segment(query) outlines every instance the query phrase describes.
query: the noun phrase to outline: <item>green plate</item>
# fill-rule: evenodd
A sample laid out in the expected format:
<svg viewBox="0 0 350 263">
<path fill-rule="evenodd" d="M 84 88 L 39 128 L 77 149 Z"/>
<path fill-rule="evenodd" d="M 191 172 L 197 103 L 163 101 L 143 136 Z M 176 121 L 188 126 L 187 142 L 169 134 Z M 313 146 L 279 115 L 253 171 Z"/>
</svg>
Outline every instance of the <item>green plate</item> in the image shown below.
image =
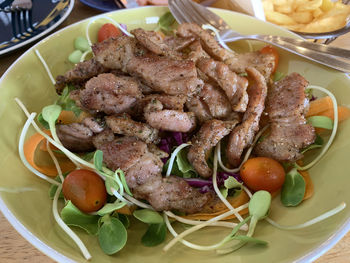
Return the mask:
<svg viewBox="0 0 350 263">
<path fill-rule="evenodd" d="M 73 66 L 66 59 L 73 50 L 73 41 L 77 36 L 84 35 L 88 21 L 84 20 L 68 27 L 43 40 L 28 51 L 16 61 L 4 75 L 0 82 L 0 162 L 1 172 L 0 187 L 32 187 L 37 190 L 18 194 L 1 192 L 0 208 L 9 221 L 25 238 L 39 249 L 57 261 L 71 261 L 84 262 L 83 256 L 72 241 L 57 226 L 51 212 L 52 202 L 48 196 L 49 184 L 38 178 L 26 169 L 19 159 L 17 146 L 21 129 L 26 119 L 23 113 L 14 101 L 15 96 L 20 98 L 31 112 L 40 112 L 43 106 L 52 103 L 55 99 L 55 91 L 42 65 L 34 53 L 34 49 L 38 49 L 48 64 L 54 76 L 63 73 Z M 268 247 L 247 246 L 233 254 L 218 256 L 213 252 L 198 252 L 179 244 L 166 253 L 162 251 L 162 246 L 148 248 L 141 245 L 140 240 L 145 230 L 145 225 L 134 222 L 129 230 L 129 239 L 125 248 L 119 253 L 113 256 L 106 256 L 100 249 L 96 237 L 89 236 L 81 231 L 76 230 L 93 256 L 91 262 L 189 262 L 193 263 L 216 262 L 278 262 L 309 261 L 318 257 L 338 241 L 350 228 L 350 211 L 347 207 L 344 211 L 316 225 L 297 231 L 281 231 L 264 222 L 258 225 L 255 236 L 269 242 Z M 290 225 L 302 223 L 319 215 L 343 202 L 350 202 L 349 184 L 350 120 L 341 124 L 335 141 L 325 157 L 310 171 L 315 187 L 315 195 L 295 208 L 285 208 L 280 203 L 279 198 L 275 198 L 272 205 L 270 217 L 281 224 Z M 297 56 L 280 51 L 281 56 L 279 70 L 288 73 L 296 71 L 308 79 L 311 84 L 325 87 L 334 93 L 340 104 L 350 105 L 350 80 L 346 75 L 302 59 Z M 213 9 L 236 30 L 243 33 L 252 34 L 260 33 L 281 35 L 295 37 L 291 33 L 274 25 L 257 20 L 251 17 L 223 10 Z M 127 24 L 129 30 L 140 27 L 151 30 L 156 28 L 157 18 L 167 11 L 167 7 L 147 7 L 114 12 L 107 15 L 119 22 Z M 190 237 L 191 241 L 206 244 L 213 242 L 223 236 L 229 230 L 218 228 L 211 228 Z M 97 28 L 104 22 L 98 19 L 91 28 L 91 35 L 96 35 Z"/>
</svg>

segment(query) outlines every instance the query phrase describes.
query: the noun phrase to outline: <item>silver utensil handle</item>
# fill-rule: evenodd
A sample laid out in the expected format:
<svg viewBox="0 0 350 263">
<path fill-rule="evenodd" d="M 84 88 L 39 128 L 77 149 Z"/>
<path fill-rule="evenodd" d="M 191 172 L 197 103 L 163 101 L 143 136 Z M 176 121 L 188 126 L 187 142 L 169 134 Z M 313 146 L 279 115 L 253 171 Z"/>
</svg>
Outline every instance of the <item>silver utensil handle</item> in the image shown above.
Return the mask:
<svg viewBox="0 0 350 263">
<path fill-rule="evenodd" d="M 330 55 L 350 59 L 350 50 L 345 49 L 331 46 L 322 44 L 314 43 L 306 40 L 293 38 L 277 36 L 262 35 L 261 37 L 262 37 L 267 40 L 269 40 L 275 42 L 283 41 L 288 42 L 294 45 L 312 50 L 319 52 L 325 53 Z"/>
<path fill-rule="evenodd" d="M 277 43 L 281 41 L 284 41 L 301 47 L 319 52 L 326 53 L 333 56 L 336 56 L 348 59 L 350 59 L 350 50 L 345 49 L 331 46 L 323 44 L 313 43 L 309 41 L 305 40 L 279 36 L 263 35 L 250 35 L 246 37 L 252 37 L 257 38 L 263 41 L 275 42 Z M 229 42 L 236 41 L 237 39 L 237 33 L 227 30 L 224 34 L 220 34 L 224 42 Z"/>
</svg>

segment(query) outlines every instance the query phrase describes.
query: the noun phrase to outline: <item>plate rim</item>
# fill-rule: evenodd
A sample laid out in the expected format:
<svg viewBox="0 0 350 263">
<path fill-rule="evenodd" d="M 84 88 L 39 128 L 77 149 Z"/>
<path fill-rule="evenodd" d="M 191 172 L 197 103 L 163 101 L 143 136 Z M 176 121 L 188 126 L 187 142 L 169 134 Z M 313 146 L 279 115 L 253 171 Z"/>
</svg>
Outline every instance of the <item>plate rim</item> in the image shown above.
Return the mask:
<svg viewBox="0 0 350 263">
<path fill-rule="evenodd" d="M 74 7 L 75 2 L 74 0 L 70 0 L 70 2 L 67 10 L 59 20 L 50 27 L 45 30 L 39 34 L 27 39 L 28 40 L 26 40 L 8 48 L 6 48 L 0 51 L 0 56 L 4 55 L 10 52 L 25 46 L 30 43 L 35 41 L 46 35 L 56 28 L 65 21 L 72 11 Z M 5 74 L 7 71 L 4 73 Z"/>
<path fill-rule="evenodd" d="M 80 0 L 78 1 L 85 5 L 91 8 L 102 11 L 107 12 L 113 12 L 118 10 L 120 9 L 116 6 L 115 5 L 116 9 L 111 9 L 102 7 L 102 8 L 98 6 L 97 8 L 95 5 L 94 5 L 89 2 L 91 1 L 85 0 Z"/>
<path fill-rule="evenodd" d="M 14 215 L 8 208 L 0 195 L 0 210 L 7 220 L 18 233 L 32 245 L 50 258 L 59 262 L 75 263 L 75 261 L 65 256 L 43 242 L 27 229 Z M 293 261 L 297 263 L 307 263 L 315 260 L 324 254 L 343 238 L 350 230 L 350 216 L 334 233 L 333 235 L 323 242 L 318 247 L 301 257 Z M 125 10 L 133 10 L 131 9 L 120 9 L 104 13 L 83 19 L 67 26 L 46 37 L 31 47 L 27 50 L 11 64 L 11 65 L 3 74 L 0 79 L 0 85 L 8 74 L 8 73 L 26 54 L 30 52 L 43 41 L 61 32 L 62 31 L 93 18 L 96 18 L 117 12 L 122 12 Z M 281 30 L 292 34 L 297 38 L 303 39 L 302 37 L 287 29 L 267 21 L 261 21 L 271 25 Z M 220 12 L 229 13 L 237 13 L 237 14 L 254 18 L 254 17 L 244 14 L 228 10 L 216 8 L 209 8 L 213 10 L 220 10 Z M 138 7 L 138 9 L 149 8 L 164 8 L 164 6 L 146 6 L 142 7 Z M 350 75 L 339 71 L 339 73 L 350 79 Z M 72 0 L 73 4 L 74 7 L 74 0 Z"/>
</svg>

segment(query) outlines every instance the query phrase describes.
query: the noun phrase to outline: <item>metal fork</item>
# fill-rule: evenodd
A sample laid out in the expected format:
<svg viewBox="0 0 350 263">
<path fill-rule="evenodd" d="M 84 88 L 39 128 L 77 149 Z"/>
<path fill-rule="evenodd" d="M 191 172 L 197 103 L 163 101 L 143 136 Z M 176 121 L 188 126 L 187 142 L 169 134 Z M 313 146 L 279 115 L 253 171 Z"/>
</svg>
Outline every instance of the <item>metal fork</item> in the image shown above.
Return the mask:
<svg viewBox="0 0 350 263">
<path fill-rule="evenodd" d="M 320 44 L 312 43 L 305 40 L 282 37 L 278 36 L 262 35 L 242 35 L 232 30 L 224 20 L 203 6 L 197 4 L 190 0 L 169 0 L 169 8 L 174 17 L 180 23 L 192 22 L 199 25 L 210 24 L 219 30 L 221 38 L 226 42 L 231 42 L 244 39 L 257 40 L 271 44 L 311 60 L 344 72 L 350 72 L 350 63 L 344 60 L 350 58 L 350 50 L 343 49 Z"/>
<path fill-rule="evenodd" d="M 11 24 L 14 38 L 21 39 L 25 38 L 31 35 L 34 30 L 32 19 L 32 0 L 7 0 L 0 4 L 0 10 L 7 13 L 11 13 Z"/>
</svg>

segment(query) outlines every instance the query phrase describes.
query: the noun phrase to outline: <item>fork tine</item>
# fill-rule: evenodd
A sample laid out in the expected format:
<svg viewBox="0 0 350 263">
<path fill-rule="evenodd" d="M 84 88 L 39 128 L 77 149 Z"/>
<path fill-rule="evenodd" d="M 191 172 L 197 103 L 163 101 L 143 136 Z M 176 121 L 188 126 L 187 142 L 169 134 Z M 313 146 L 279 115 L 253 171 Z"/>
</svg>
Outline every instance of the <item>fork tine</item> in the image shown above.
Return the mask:
<svg viewBox="0 0 350 263">
<path fill-rule="evenodd" d="M 197 4 L 193 3 L 195 2 L 183 0 L 184 1 L 186 1 L 189 6 L 191 6 L 193 13 L 196 17 L 198 21 L 201 21 L 201 24 L 211 24 L 212 26 L 216 26 L 210 21 L 209 21 L 207 17 L 203 16 L 202 12 L 198 8 Z M 190 9 L 189 7 L 188 9 Z"/>
<path fill-rule="evenodd" d="M 203 20 L 201 16 L 198 13 L 196 9 L 195 11 L 189 3 L 191 1 L 183 0 L 177 0 L 177 1 L 179 4 L 180 9 L 184 12 L 187 17 L 192 18 L 188 20 L 192 20 L 189 22 L 194 22 L 201 26 L 202 24 L 206 24 L 206 20 Z"/>
<path fill-rule="evenodd" d="M 28 14 L 27 10 L 23 10 L 22 12 L 23 16 L 23 22 L 24 30 L 22 31 L 27 32 L 28 28 L 27 23 L 27 18 Z"/>
<path fill-rule="evenodd" d="M 32 19 L 32 9 L 28 10 L 28 18 L 29 26 L 33 32 L 35 30 L 33 26 Z"/>
<path fill-rule="evenodd" d="M 18 32 L 17 37 L 23 36 L 22 35 L 22 31 L 23 33 L 21 23 L 21 11 L 17 11 L 15 12 L 16 14 L 17 20 Z"/>
<path fill-rule="evenodd" d="M 16 12 L 11 12 L 11 22 L 12 30 L 14 38 L 18 37 L 17 36 L 16 21 Z"/>
<path fill-rule="evenodd" d="M 183 23 L 190 22 L 188 18 L 184 15 L 176 0 L 170 0 L 170 3 L 171 9 L 175 15 L 175 17 L 180 24 Z"/>
</svg>

